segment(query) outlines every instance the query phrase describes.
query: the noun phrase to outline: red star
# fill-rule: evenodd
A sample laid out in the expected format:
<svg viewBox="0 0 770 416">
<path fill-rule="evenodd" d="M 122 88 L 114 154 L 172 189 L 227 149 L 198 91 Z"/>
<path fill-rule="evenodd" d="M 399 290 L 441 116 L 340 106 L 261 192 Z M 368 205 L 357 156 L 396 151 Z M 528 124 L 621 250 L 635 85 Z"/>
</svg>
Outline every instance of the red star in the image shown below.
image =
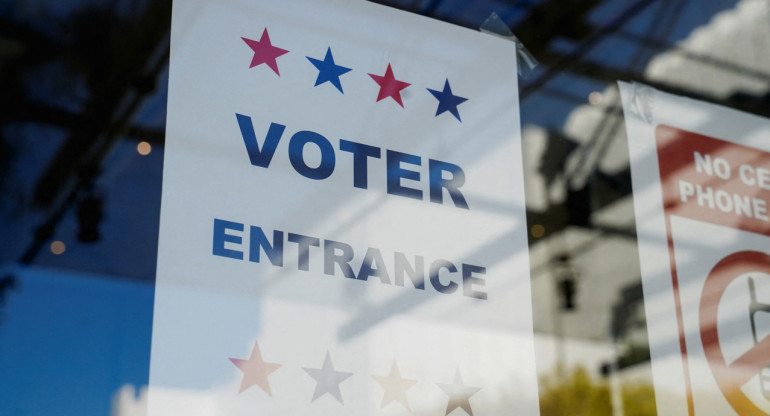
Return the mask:
<svg viewBox="0 0 770 416">
<path fill-rule="evenodd" d="M 268 375 L 280 368 L 280 364 L 264 362 L 261 356 L 258 343 L 255 343 L 249 360 L 230 358 L 230 361 L 238 367 L 243 372 L 243 376 L 240 387 L 239 393 L 254 385 L 258 386 L 270 396 L 272 396 L 270 386 L 268 380 Z"/>
<path fill-rule="evenodd" d="M 289 52 L 290 51 L 273 46 L 271 43 L 267 29 L 265 28 L 259 41 L 252 40 L 242 37 L 248 46 L 253 50 L 254 54 L 249 68 L 252 68 L 261 64 L 267 64 L 276 74 L 280 76 L 276 60 L 279 57 Z"/>
<path fill-rule="evenodd" d="M 370 77 L 381 87 L 378 95 L 377 102 L 387 97 L 393 98 L 400 106 L 404 107 L 400 93 L 399 92 L 412 84 L 404 82 L 395 79 L 392 69 L 389 63 L 386 72 L 384 76 L 375 75 L 370 73 Z"/>
</svg>

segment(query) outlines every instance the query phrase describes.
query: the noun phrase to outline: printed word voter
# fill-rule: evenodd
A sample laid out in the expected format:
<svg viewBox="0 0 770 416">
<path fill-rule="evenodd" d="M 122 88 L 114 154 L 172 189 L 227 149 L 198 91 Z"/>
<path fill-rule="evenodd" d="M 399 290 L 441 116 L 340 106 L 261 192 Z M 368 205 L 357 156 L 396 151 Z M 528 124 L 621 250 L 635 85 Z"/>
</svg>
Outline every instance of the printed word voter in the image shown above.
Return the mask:
<svg viewBox="0 0 770 416">
<path fill-rule="evenodd" d="M 303 130 L 295 133 L 290 137 L 288 145 L 288 158 L 295 171 L 304 177 L 315 180 L 324 180 L 331 176 L 334 171 L 338 156 L 332 143 L 322 135 L 311 131 Z M 422 164 L 422 158 L 416 155 L 385 149 L 386 168 L 384 173 L 387 193 L 403 197 L 424 200 L 423 175 L 419 168 Z M 459 188 L 465 183 L 465 174 L 461 167 L 444 161 L 428 159 L 428 196 L 431 203 L 443 204 L 445 190 L 456 208 L 469 209 L 468 203 Z M 240 114 L 235 114 L 251 164 L 263 168 L 268 168 L 276 152 L 279 143 L 284 135 L 286 126 L 271 122 L 261 147 L 258 142 L 251 117 Z M 340 139 L 338 150 L 351 155 L 353 166 L 353 186 L 362 189 L 368 189 L 368 167 L 370 159 L 381 159 L 383 149 L 371 145 Z M 304 153 L 307 146 L 316 147 L 320 152 L 320 163 L 313 167 L 306 159 Z M 401 181 L 412 181 L 405 184 Z"/>
</svg>

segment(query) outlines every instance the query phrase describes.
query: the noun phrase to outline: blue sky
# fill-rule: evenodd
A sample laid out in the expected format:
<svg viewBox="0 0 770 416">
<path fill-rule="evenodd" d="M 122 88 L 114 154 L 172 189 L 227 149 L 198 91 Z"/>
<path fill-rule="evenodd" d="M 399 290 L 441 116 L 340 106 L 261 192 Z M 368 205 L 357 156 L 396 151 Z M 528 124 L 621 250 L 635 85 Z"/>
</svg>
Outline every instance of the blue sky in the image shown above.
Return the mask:
<svg viewBox="0 0 770 416">
<path fill-rule="evenodd" d="M 0 401 L 5 415 L 110 415 L 111 398 L 121 385 L 128 383 L 138 386 L 146 385 L 148 380 L 151 331 L 154 287 L 146 282 L 117 279 L 113 276 L 103 276 L 52 269 L 25 267 L 11 267 L 3 271 L 13 273 L 17 279 L 17 285 L 7 298 L 0 327 L 0 373 L 5 381 L 0 389 Z"/>
</svg>

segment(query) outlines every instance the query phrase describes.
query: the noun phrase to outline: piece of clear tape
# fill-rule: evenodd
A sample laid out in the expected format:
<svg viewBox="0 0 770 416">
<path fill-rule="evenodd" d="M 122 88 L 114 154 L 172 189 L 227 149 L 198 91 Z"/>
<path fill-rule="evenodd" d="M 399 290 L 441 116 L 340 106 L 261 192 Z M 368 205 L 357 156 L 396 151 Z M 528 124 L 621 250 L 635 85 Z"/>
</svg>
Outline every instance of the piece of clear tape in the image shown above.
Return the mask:
<svg viewBox="0 0 770 416">
<path fill-rule="evenodd" d="M 655 90 L 653 88 L 638 82 L 632 82 L 630 90 L 631 95 L 629 101 L 630 106 L 629 111 L 634 115 L 648 124 L 653 124 Z"/>
<path fill-rule="evenodd" d="M 532 72 L 539 63 L 523 44 L 511 31 L 498 15 L 497 13 L 493 12 L 478 29 L 483 33 L 495 35 L 508 40 L 514 42 L 516 46 L 517 62 L 517 70 L 519 75 L 522 79 L 526 79 Z"/>
</svg>

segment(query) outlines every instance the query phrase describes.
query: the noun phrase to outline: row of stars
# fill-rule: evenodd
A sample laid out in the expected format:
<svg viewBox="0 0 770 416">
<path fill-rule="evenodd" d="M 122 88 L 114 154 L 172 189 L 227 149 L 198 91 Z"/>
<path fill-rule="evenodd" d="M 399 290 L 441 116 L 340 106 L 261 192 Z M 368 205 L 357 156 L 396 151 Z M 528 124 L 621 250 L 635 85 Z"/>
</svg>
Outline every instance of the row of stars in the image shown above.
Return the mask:
<svg viewBox="0 0 770 416">
<path fill-rule="evenodd" d="M 239 368 L 243 375 L 238 394 L 253 386 L 257 386 L 265 392 L 268 396 L 272 397 L 268 376 L 280 368 L 281 364 L 263 361 L 259 347 L 256 341 L 249 359 L 230 358 L 231 362 Z M 335 398 L 339 403 L 344 404 L 340 388 L 341 383 L 351 377 L 355 373 L 339 371 L 335 369 L 329 352 L 327 352 L 321 368 L 302 368 L 306 373 L 316 381 L 316 385 L 311 402 L 327 394 Z M 388 376 L 372 376 L 384 390 L 384 394 L 381 406 L 383 408 L 394 401 L 400 403 L 407 411 L 411 411 L 406 394 L 407 390 L 417 384 L 418 380 L 406 379 L 401 376 L 397 363 L 394 361 Z M 473 416 L 469 400 L 481 388 L 466 386 L 463 382 L 458 368 L 453 383 L 449 384 L 436 383 L 449 397 L 446 412 L 446 416 L 457 408 L 463 409 L 468 415 Z"/>
<path fill-rule="evenodd" d="M 267 28 L 265 28 L 259 41 L 242 37 L 241 39 L 250 47 L 254 54 L 249 69 L 263 64 L 267 66 L 280 76 L 277 60 L 280 56 L 286 55 L 289 51 L 272 45 Z M 318 86 L 327 82 L 333 85 L 340 93 L 344 94 L 340 77 L 353 69 L 336 64 L 330 47 L 328 46 L 324 60 L 306 57 L 315 67 L 319 72 L 314 86 Z M 380 87 L 376 102 L 390 97 L 404 109 L 401 92 L 412 84 L 396 79 L 390 63 L 389 63 L 384 75 L 368 74 Z M 447 77 L 442 91 L 426 88 L 438 101 L 437 116 L 445 112 L 451 113 L 458 121 L 462 122 L 457 106 L 469 99 L 453 94 Z"/>
</svg>

